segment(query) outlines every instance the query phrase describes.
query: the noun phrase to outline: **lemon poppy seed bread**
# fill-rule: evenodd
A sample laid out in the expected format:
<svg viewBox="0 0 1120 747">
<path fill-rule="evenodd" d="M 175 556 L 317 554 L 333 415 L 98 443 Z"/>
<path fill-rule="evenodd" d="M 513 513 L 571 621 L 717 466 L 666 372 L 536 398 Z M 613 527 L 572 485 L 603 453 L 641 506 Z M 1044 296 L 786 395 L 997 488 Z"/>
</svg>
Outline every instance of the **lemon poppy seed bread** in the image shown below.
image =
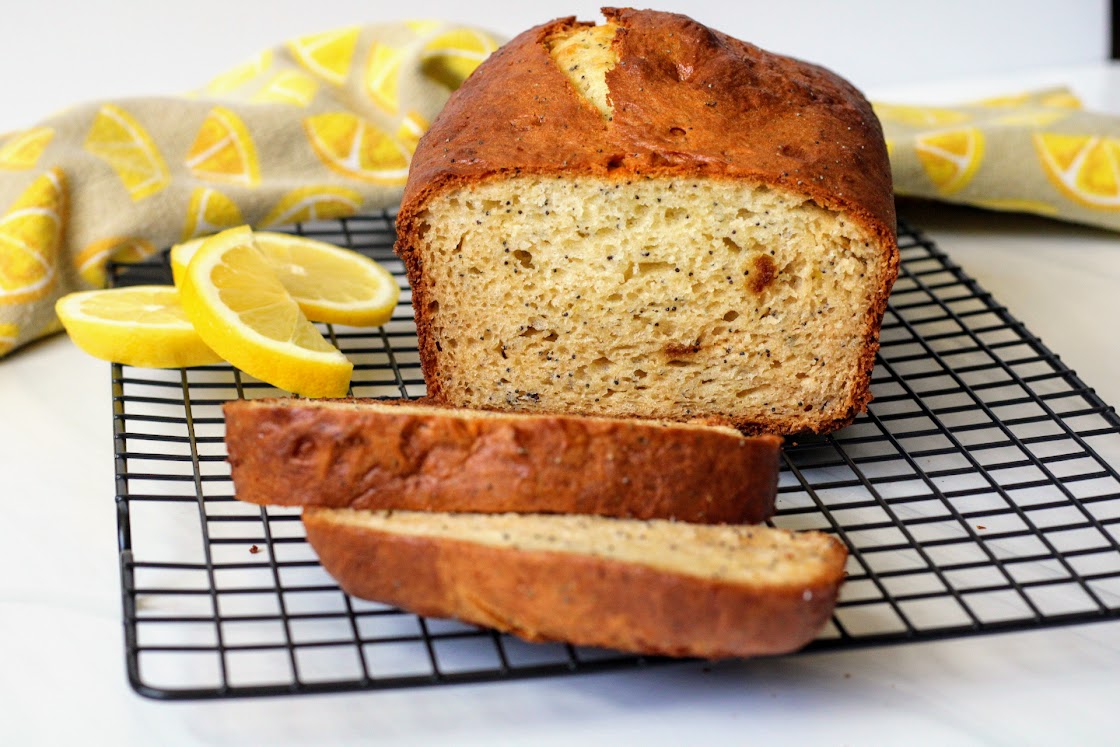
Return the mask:
<svg viewBox="0 0 1120 747">
<path fill-rule="evenodd" d="M 835 538 L 819 532 L 792 532 L 765 526 L 707 525 L 570 515 L 481 514 L 310 508 L 302 513 L 308 540 L 326 569 L 347 593 L 429 616 L 453 618 L 506 631 L 530 641 L 559 641 L 649 654 L 725 658 L 789 652 L 807 644 L 828 621 L 844 578 L 847 549 Z"/>
<path fill-rule="evenodd" d="M 646 519 L 656 518 L 705 523 L 755 523 L 767 520 L 774 511 L 781 439 L 768 435 L 746 437 L 727 425 L 524 413 L 507 413 L 434 406 L 426 402 L 390 400 L 314 400 L 285 398 L 230 401 L 224 405 L 226 442 L 237 498 L 257 504 L 480 513 L 572 513 Z"/>
<path fill-rule="evenodd" d="M 398 253 L 405 262 L 413 292 L 421 359 L 430 396 L 446 403 L 472 407 L 678 419 L 722 415 L 746 432 L 824 432 L 841 427 L 866 407 L 881 321 L 898 262 L 890 173 L 881 130 L 868 102 L 848 82 L 814 65 L 769 53 L 675 14 L 605 8 L 606 23 L 596 26 L 565 18 L 526 31 L 490 57 L 451 99 L 416 151 L 398 219 Z"/>
</svg>

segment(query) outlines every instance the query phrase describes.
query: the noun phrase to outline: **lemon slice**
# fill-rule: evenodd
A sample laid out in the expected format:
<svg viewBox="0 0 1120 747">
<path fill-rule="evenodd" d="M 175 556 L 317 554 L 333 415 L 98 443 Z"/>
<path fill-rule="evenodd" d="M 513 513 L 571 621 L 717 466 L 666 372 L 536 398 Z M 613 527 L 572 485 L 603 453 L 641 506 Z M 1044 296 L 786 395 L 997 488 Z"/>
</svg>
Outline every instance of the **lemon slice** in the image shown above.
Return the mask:
<svg viewBox="0 0 1120 747">
<path fill-rule="evenodd" d="M 256 232 L 252 234 L 257 247 L 267 260 L 272 270 L 309 320 L 360 327 L 378 326 L 390 320 L 401 290 L 391 273 L 371 259 L 352 251 L 308 238 L 278 233 Z M 191 260 L 206 239 L 196 239 L 173 247 L 169 256 L 176 284 L 181 284 Z"/>
<path fill-rule="evenodd" d="M 138 367 L 151 368 L 179 368 L 219 363 L 222 359 L 205 344 L 188 319 L 180 303 L 178 291 L 172 286 L 135 286 L 120 288 L 72 293 L 61 298 L 56 304 L 56 311 L 64 327 L 77 346 L 96 358 Z"/>
<path fill-rule="evenodd" d="M 207 238 L 192 256 L 180 286 L 181 300 L 187 315 L 204 341 L 226 360 L 252 376 L 280 388 L 309 397 L 341 397 L 347 393 L 353 365 L 341 352 L 325 340 L 288 293 L 265 257 L 256 246 L 250 228 L 243 226 Z"/>
</svg>

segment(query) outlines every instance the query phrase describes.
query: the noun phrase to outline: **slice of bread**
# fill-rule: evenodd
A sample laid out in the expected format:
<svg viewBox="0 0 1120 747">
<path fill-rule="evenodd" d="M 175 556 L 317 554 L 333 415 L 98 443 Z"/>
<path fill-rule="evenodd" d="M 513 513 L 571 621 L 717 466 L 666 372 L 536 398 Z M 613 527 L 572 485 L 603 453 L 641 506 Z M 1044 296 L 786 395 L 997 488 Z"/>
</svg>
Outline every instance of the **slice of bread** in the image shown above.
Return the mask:
<svg viewBox="0 0 1120 747">
<path fill-rule="evenodd" d="M 398 219 L 397 250 L 408 268 L 428 395 L 451 404 L 483 408 L 681 419 L 718 414 L 748 432 L 828 432 L 849 422 L 866 407 L 881 321 L 898 263 L 890 172 L 881 129 L 867 100 L 847 82 L 819 67 L 763 51 L 680 16 L 661 12 L 608 9 L 600 27 L 563 19 L 529 30 L 492 55 L 453 96 L 416 151 Z"/>
<path fill-rule="evenodd" d="M 555 415 L 537 415 L 464 410 L 410 402 L 363 400 L 264 399 L 231 401 L 225 405 L 227 447 L 237 498 L 261 504 L 442 511 L 575 513 L 716 523 L 762 522 L 773 513 L 781 439 L 774 436 L 745 437 L 729 426 Z"/>
<path fill-rule="evenodd" d="M 764 526 L 714 526 L 662 521 L 641 521 L 582 516 L 384 512 L 307 508 L 302 515 L 308 538 L 325 568 L 351 595 L 398 606 L 421 615 L 453 618 L 506 631 L 530 641 L 558 641 L 649 654 L 718 658 L 789 652 L 807 644 L 830 618 L 844 574 L 846 550 L 840 541 L 819 532 L 794 533 Z"/>
</svg>

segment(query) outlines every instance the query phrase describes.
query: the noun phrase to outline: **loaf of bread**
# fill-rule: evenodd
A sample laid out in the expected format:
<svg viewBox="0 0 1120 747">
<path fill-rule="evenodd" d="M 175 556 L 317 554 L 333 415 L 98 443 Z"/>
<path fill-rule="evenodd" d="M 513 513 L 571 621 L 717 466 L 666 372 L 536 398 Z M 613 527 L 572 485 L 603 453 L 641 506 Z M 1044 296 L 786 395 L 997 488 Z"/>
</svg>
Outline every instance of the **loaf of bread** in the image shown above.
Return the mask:
<svg viewBox="0 0 1120 747">
<path fill-rule="evenodd" d="M 429 396 L 458 406 L 676 419 L 721 415 L 746 432 L 826 432 L 844 425 L 865 408 L 882 317 L 898 264 L 890 173 L 881 130 L 869 104 L 855 88 L 827 70 L 753 47 L 677 14 L 607 8 L 602 26 L 560 19 L 523 33 L 489 58 L 452 97 L 415 153 L 398 220 L 397 251 L 407 266 Z"/>
<path fill-rule="evenodd" d="M 732 427 L 710 424 L 464 410 L 411 402 L 356 400 L 258 399 L 225 403 L 227 449 L 237 498 L 260 504 L 493 513 L 512 512 L 573 513 L 714 523 L 761 523 L 773 513 L 779 466 L 780 438 L 773 436 L 744 437 Z"/>
<path fill-rule="evenodd" d="M 307 508 L 302 515 L 308 538 L 325 568 L 351 595 L 398 606 L 421 615 L 452 618 L 509 632 L 530 641 L 558 641 L 649 654 L 718 658 L 784 653 L 802 647 L 818 633 L 832 612 L 844 572 L 846 548 L 831 536 L 816 532 L 793 533 L 764 526 L 719 526 L 581 516 L 361 511 Z"/>
</svg>

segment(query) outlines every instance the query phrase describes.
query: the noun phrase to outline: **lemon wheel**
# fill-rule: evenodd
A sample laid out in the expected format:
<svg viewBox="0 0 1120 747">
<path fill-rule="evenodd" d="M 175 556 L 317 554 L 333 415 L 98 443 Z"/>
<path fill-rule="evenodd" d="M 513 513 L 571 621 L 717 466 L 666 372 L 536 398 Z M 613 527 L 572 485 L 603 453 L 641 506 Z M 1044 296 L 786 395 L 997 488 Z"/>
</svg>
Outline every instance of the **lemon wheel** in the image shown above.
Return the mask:
<svg viewBox="0 0 1120 747">
<path fill-rule="evenodd" d="M 400 290 L 395 278 L 379 264 L 361 254 L 316 240 L 281 233 L 257 232 L 252 234 L 256 247 L 266 259 L 272 270 L 309 320 L 360 327 L 379 326 L 390 319 L 398 301 Z M 174 246 L 169 257 L 176 284 L 181 284 L 193 257 L 205 243 L 205 239 L 197 239 Z"/>
<path fill-rule="evenodd" d="M 77 346 L 96 358 L 132 366 L 148 368 L 179 368 L 219 363 L 223 359 L 204 343 L 185 314 L 176 289 L 171 286 L 134 286 L 122 288 L 71 293 L 56 302 L 56 311 L 66 331 Z"/>
<path fill-rule="evenodd" d="M 254 377 L 285 390 L 309 397 L 341 397 L 347 393 L 353 365 L 342 353 L 327 341 L 301 311 L 255 243 L 249 227 L 239 227 L 207 238 L 191 258 L 180 286 L 180 294 L 184 310 L 200 336 L 212 349 L 232 364 Z"/>
</svg>

